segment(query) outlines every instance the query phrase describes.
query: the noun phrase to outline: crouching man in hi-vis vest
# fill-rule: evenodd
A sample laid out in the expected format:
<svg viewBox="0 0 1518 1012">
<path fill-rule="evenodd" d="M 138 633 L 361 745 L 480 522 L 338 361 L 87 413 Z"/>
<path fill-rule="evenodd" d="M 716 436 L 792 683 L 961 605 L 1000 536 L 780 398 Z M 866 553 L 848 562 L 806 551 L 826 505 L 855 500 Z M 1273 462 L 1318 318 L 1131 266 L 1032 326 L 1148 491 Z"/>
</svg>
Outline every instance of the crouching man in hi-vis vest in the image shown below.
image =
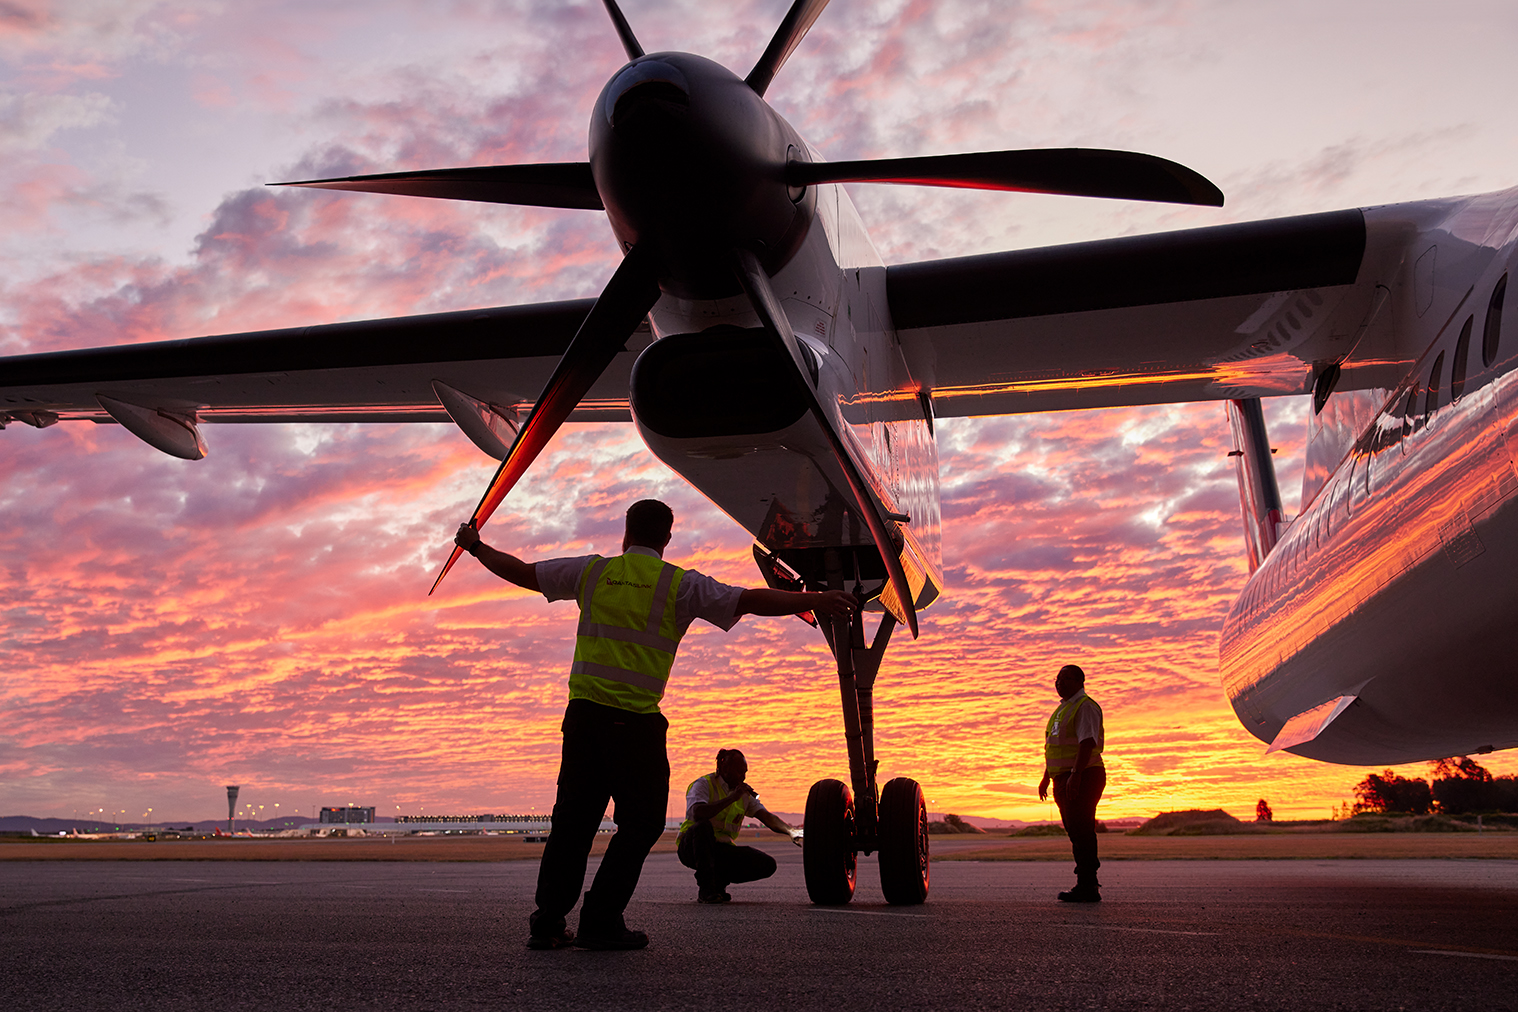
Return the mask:
<svg viewBox="0 0 1518 1012">
<path fill-rule="evenodd" d="M 726 885 L 756 881 L 772 876 L 778 867 L 773 857 L 756 848 L 736 844 L 744 818 L 755 818 L 774 832 L 789 836 L 799 847 L 802 843 L 801 832 L 765 809 L 745 780 L 749 769 L 744 754 L 738 749 L 722 749 L 717 754 L 717 770 L 690 783 L 686 795 L 686 818 L 678 830 L 677 855 L 684 866 L 694 869 L 698 887 L 698 903 L 722 903 L 731 901 Z"/>
<path fill-rule="evenodd" d="M 1038 788 L 1040 800 L 1045 799 L 1052 779 L 1056 805 L 1071 843 L 1077 881 L 1075 889 L 1058 893 L 1058 900 L 1068 902 L 1100 902 L 1098 875 L 1099 863 L 1095 811 L 1106 786 L 1106 773 L 1101 756 L 1104 744 L 1102 709 L 1084 692 L 1085 674 L 1077 665 L 1065 665 L 1057 674 L 1055 687 L 1062 701 L 1051 716 L 1046 729 L 1046 768 Z"/>
<path fill-rule="evenodd" d="M 840 618 L 855 609 L 855 599 L 843 590 L 818 593 L 737 588 L 662 561 L 662 554 L 671 539 L 673 513 L 662 501 L 642 500 L 628 508 L 622 556 L 588 556 L 529 563 L 483 544 L 476 529 L 462 524 L 454 541 L 497 576 L 555 601 L 575 599 L 581 610 L 564 720 L 562 755 L 550 836 L 540 864 L 535 911 L 530 917 L 529 948 L 551 949 L 574 945 L 596 949 L 635 949 L 647 945 L 647 935 L 626 928 L 622 915 L 636 887 L 645 858 L 663 830 L 669 783 L 665 720 L 659 709 L 679 641 L 697 617 L 728 631 L 743 614 L 788 615 L 812 610 Z M 567 929 L 565 917 L 573 909 L 584 881 L 588 855 L 609 800 L 615 802 L 613 818 L 617 826 L 581 911 L 578 938 Z"/>
</svg>

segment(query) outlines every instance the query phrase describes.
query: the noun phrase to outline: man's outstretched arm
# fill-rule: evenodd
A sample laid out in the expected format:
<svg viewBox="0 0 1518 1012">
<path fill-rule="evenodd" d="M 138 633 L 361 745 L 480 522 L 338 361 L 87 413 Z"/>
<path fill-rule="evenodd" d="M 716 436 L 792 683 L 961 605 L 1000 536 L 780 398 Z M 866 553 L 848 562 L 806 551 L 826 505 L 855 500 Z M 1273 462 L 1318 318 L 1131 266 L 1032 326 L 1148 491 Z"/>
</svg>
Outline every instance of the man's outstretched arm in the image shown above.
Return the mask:
<svg viewBox="0 0 1518 1012">
<path fill-rule="evenodd" d="M 740 596 L 736 611 L 737 615 L 752 614 L 762 616 L 786 616 L 812 611 L 837 618 L 845 617 L 857 610 L 857 600 L 847 591 L 833 590 L 823 592 L 787 591 L 767 588 L 745 589 Z"/>
<path fill-rule="evenodd" d="M 755 817 L 773 832 L 790 837 L 797 845 L 801 845 L 801 837 L 796 829 L 777 816 L 765 809 Z"/>
<path fill-rule="evenodd" d="M 507 553 L 496 550 L 483 543 L 477 530 L 468 524 L 461 524 L 454 543 L 471 554 L 492 573 L 503 579 L 516 585 L 535 592 L 541 592 L 534 564 L 526 562 Z"/>
</svg>

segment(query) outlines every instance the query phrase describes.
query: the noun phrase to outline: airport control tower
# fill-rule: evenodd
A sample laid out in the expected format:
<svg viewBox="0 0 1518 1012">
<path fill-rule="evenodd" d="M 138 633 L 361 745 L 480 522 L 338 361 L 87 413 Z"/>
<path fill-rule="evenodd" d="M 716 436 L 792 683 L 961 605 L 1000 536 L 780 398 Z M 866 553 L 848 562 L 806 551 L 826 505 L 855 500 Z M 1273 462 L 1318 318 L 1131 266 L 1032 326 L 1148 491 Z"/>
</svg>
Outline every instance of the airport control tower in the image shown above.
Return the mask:
<svg viewBox="0 0 1518 1012">
<path fill-rule="evenodd" d="M 228 785 L 226 788 L 229 810 L 228 825 L 228 833 L 231 834 L 234 830 L 235 807 L 239 791 L 239 785 Z"/>
</svg>

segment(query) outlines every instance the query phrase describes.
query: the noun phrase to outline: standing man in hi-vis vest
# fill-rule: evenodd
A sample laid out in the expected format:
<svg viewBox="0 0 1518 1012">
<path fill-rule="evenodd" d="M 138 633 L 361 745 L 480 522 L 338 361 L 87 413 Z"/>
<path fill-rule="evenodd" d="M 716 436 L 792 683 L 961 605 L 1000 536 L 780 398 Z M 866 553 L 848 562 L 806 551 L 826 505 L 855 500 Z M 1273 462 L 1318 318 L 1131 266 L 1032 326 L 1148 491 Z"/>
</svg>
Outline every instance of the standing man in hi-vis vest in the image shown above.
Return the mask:
<svg viewBox="0 0 1518 1012">
<path fill-rule="evenodd" d="M 716 771 L 693 780 L 686 791 L 686 816 L 677 836 L 677 855 L 684 866 L 694 869 L 698 887 L 698 903 L 726 903 L 732 899 L 725 887 L 730 884 L 756 881 L 773 876 L 777 867 L 776 859 L 756 848 L 736 844 L 745 817 L 754 818 L 776 833 L 789 836 L 799 847 L 802 843 L 801 831 L 767 810 L 759 800 L 757 794 L 745 781 L 749 769 L 744 754 L 738 749 L 722 749 L 717 752 Z"/>
<path fill-rule="evenodd" d="M 1067 902 L 1101 902 L 1097 873 L 1099 866 L 1095 812 L 1106 784 L 1106 772 L 1101 759 L 1104 742 L 1102 708 L 1084 692 L 1085 672 L 1077 665 L 1066 665 L 1059 670 L 1054 686 L 1062 700 L 1050 718 L 1046 730 L 1046 766 L 1038 789 L 1040 800 L 1045 799 L 1052 779 L 1055 801 L 1073 850 L 1077 883 L 1073 890 L 1058 893 L 1058 899 Z"/>
<path fill-rule="evenodd" d="M 815 593 L 733 587 L 662 561 L 662 553 L 670 541 L 674 514 L 662 501 L 642 500 L 628 508 L 622 555 L 609 558 L 594 555 L 529 563 L 483 544 L 476 528 L 462 524 L 454 541 L 497 576 L 555 601 L 575 599 L 581 610 L 564 720 L 562 756 L 550 836 L 540 864 L 535 911 L 531 916 L 528 948 L 636 949 L 648 944 L 644 932 L 627 930 L 622 915 L 634 891 L 647 853 L 663 831 L 669 784 L 666 738 L 668 722 L 658 710 L 679 641 L 697 617 L 728 631 L 743 614 L 788 615 L 811 611 L 842 617 L 857 607 L 854 597 L 843 590 Z M 582 908 L 578 938 L 567 929 L 565 918 L 580 897 L 589 853 L 609 800 L 615 802 L 616 829 Z"/>
</svg>

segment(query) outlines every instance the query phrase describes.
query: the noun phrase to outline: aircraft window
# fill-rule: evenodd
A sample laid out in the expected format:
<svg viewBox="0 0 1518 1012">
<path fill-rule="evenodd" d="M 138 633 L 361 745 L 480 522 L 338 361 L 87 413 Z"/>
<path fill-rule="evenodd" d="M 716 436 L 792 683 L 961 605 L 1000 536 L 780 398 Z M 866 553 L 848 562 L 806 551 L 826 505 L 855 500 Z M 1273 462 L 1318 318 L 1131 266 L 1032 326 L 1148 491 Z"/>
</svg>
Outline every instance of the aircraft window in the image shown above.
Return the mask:
<svg viewBox="0 0 1518 1012">
<path fill-rule="evenodd" d="M 1495 362 L 1500 338 L 1501 319 L 1508 277 L 1505 273 L 1497 283 L 1490 299 L 1486 316 L 1482 348 L 1483 364 L 1489 367 Z"/>
<path fill-rule="evenodd" d="M 1414 428 L 1414 422 L 1417 400 L 1419 392 L 1418 384 L 1415 382 L 1407 397 L 1403 410 L 1403 421 L 1402 434 L 1404 439 L 1411 434 Z"/>
<path fill-rule="evenodd" d="M 1451 377 L 1451 402 L 1458 400 L 1462 395 L 1465 384 L 1469 345 L 1475 317 L 1471 316 L 1465 322 L 1458 339 L 1453 358 Z"/>
<path fill-rule="evenodd" d="M 1423 416 L 1425 420 L 1437 409 L 1444 356 L 1442 351 L 1436 358 L 1431 370 L 1424 407 Z"/>
</svg>

